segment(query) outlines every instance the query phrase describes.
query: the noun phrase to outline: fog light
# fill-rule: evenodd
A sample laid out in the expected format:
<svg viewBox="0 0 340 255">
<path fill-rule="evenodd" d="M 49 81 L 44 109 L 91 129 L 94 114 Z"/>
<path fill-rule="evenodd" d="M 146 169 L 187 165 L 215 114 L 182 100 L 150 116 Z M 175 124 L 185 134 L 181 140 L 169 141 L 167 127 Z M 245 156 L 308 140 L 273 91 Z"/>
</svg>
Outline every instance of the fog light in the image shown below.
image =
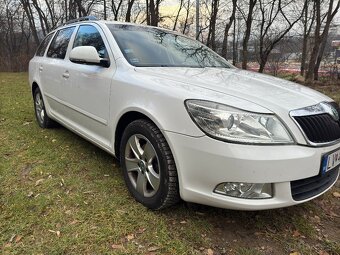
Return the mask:
<svg viewBox="0 0 340 255">
<path fill-rule="evenodd" d="M 214 190 L 214 192 L 220 194 L 233 197 L 244 198 L 258 199 L 271 198 L 272 196 L 272 184 L 270 183 L 253 183 L 233 182 L 227 182 L 219 184 L 218 184 Z"/>
</svg>

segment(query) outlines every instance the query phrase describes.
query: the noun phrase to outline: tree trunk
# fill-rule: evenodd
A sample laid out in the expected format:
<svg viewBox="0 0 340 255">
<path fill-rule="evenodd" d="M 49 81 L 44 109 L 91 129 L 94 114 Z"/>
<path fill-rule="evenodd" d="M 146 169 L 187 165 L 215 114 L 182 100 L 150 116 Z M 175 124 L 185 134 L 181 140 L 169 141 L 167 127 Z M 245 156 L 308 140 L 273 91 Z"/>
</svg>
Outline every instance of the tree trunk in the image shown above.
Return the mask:
<svg viewBox="0 0 340 255">
<path fill-rule="evenodd" d="M 54 28 L 55 28 L 56 24 L 55 20 L 56 16 L 55 18 L 54 7 L 54 2 L 52 2 L 53 6 L 53 9 L 50 4 L 47 0 L 45 0 L 45 3 L 48 9 L 50 17 L 50 19 L 52 27 L 48 29 L 50 30 L 49 31 Z"/>
<path fill-rule="evenodd" d="M 173 29 L 174 32 L 176 29 L 176 28 L 180 14 L 180 13 L 182 9 L 184 0 L 180 0 L 180 4 L 177 14 L 175 18 Z"/>
<path fill-rule="evenodd" d="M 305 71 L 306 62 L 307 50 L 308 36 L 309 38 L 308 29 L 308 1 L 310 0 L 305 0 L 306 7 L 304 12 L 303 31 L 303 38 L 302 53 L 301 60 L 300 75 L 303 76 Z"/>
<path fill-rule="evenodd" d="M 114 16 L 114 20 L 117 21 L 118 19 L 119 14 L 123 0 L 120 0 L 117 6 L 116 5 L 115 0 L 111 0 L 111 8 Z"/>
<path fill-rule="evenodd" d="M 227 54 L 227 47 L 228 37 L 229 31 L 232 25 L 235 20 L 236 7 L 237 1 L 238 0 L 233 0 L 232 2 L 233 6 L 232 13 L 229 19 L 229 22 L 226 24 L 224 32 L 224 37 L 222 45 L 222 57 L 226 58 Z"/>
<path fill-rule="evenodd" d="M 316 61 L 314 69 L 314 80 L 318 80 L 319 76 L 318 75 L 321 62 L 324 52 L 326 45 L 330 27 L 332 21 L 335 15 L 338 11 L 340 6 L 340 1 L 339 1 L 334 11 L 332 13 L 332 8 L 330 7 L 328 14 L 328 15 L 325 26 L 323 32 L 321 36 L 321 40 L 317 58 Z M 329 4 L 332 5 L 333 3 Z"/>
<path fill-rule="evenodd" d="M 304 5 L 302 10 L 299 16 L 292 20 L 286 16 L 284 8 L 281 4 L 281 0 L 276 2 L 275 0 L 270 3 L 270 7 L 260 0 L 260 4 L 261 18 L 262 16 L 260 27 L 260 51 L 259 55 L 261 60 L 259 61 L 260 65 L 259 71 L 261 74 L 264 70 L 270 54 L 274 48 L 284 37 L 301 18 L 304 12 L 306 6 Z M 281 14 L 287 24 L 284 27 L 282 23 L 283 29 L 277 31 L 275 35 L 273 35 L 269 32 L 271 29 L 274 22 L 279 14 Z"/>
<path fill-rule="evenodd" d="M 315 1 L 314 4 L 314 8 L 316 12 L 316 23 L 314 35 L 314 43 L 310 57 L 305 79 L 308 81 L 310 81 L 313 79 L 313 75 L 315 64 L 317 57 L 319 48 L 320 40 L 321 19 L 321 10 L 320 1 Z"/>
<path fill-rule="evenodd" d="M 131 22 L 131 18 L 132 8 L 135 0 L 129 0 L 128 3 L 126 15 L 125 21 L 127 22 Z"/>
<path fill-rule="evenodd" d="M 37 31 L 34 20 L 34 18 L 30 4 L 28 0 L 21 0 L 22 5 L 27 16 L 29 23 L 30 28 L 32 32 L 35 43 L 37 46 L 41 43 L 40 42 Z"/>
<path fill-rule="evenodd" d="M 265 67 L 268 60 L 268 55 L 264 56 L 260 59 L 260 64 L 258 72 L 261 73 L 263 73 Z"/>
<path fill-rule="evenodd" d="M 150 23 L 151 26 L 158 26 L 159 16 L 159 0 L 156 0 L 156 3 L 155 0 L 149 0 L 149 7 Z"/>
<path fill-rule="evenodd" d="M 186 12 L 186 17 L 184 22 L 183 29 L 182 33 L 185 34 L 188 22 L 188 18 L 190 13 L 190 0 L 188 0 L 188 2 Z"/>
<path fill-rule="evenodd" d="M 107 20 L 107 15 L 106 4 L 106 0 L 103 0 L 103 7 L 104 11 L 103 9 L 104 15 L 104 20 Z"/>
<path fill-rule="evenodd" d="M 207 46 L 214 50 L 216 49 L 215 37 L 216 33 L 216 22 L 219 5 L 219 0 L 214 0 L 216 1 L 212 1 L 211 8 L 212 6 L 212 13 L 210 19 L 209 29 L 207 42 Z"/>
<path fill-rule="evenodd" d="M 326 20 L 322 34 L 320 34 L 322 23 L 325 17 L 321 18 L 321 5 L 320 1 L 314 1 L 314 5 L 316 12 L 316 24 L 314 36 L 314 44 L 309 62 L 308 67 L 305 78 L 307 81 L 316 80 L 318 79 L 318 73 L 320 65 L 323 55 L 326 44 L 329 31 L 330 25 L 334 17 L 338 11 L 340 7 L 340 1 L 338 1 L 333 11 L 333 6 L 334 0 L 330 0 L 329 7 L 326 16 Z"/>
<path fill-rule="evenodd" d="M 146 0 L 146 17 L 147 25 L 150 25 L 151 24 L 150 17 L 150 9 L 149 4 L 150 6 L 149 1 L 150 0 Z"/>
<path fill-rule="evenodd" d="M 300 75 L 303 76 L 305 71 L 306 65 L 307 52 L 308 36 L 307 34 L 304 34 L 303 38 L 303 42 L 302 51 L 301 60 Z"/>
<path fill-rule="evenodd" d="M 257 0 L 250 0 L 249 3 L 249 8 L 247 17 L 246 22 L 246 29 L 245 34 L 243 39 L 242 48 L 242 69 L 247 69 L 248 57 L 248 44 L 250 37 L 251 28 L 253 19 L 253 11 Z"/>
<path fill-rule="evenodd" d="M 38 14 L 39 19 L 42 31 L 44 36 L 50 31 L 48 20 L 42 9 L 40 7 L 37 1 L 38 0 L 33 0 L 32 3 Z"/>
<path fill-rule="evenodd" d="M 324 51 L 327 41 L 328 36 L 329 28 L 330 23 L 327 23 L 324 29 L 324 31 L 321 38 L 321 41 L 317 57 L 316 62 L 314 68 L 314 80 L 318 80 L 319 76 L 318 77 L 319 71 L 319 69 L 323 55 Z"/>
<path fill-rule="evenodd" d="M 236 40 L 236 20 L 234 20 L 233 33 L 233 57 L 232 61 L 233 65 L 236 65 L 238 54 L 238 46 L 237 48 L 238 44 L 238 40 Z"/>
</svg>

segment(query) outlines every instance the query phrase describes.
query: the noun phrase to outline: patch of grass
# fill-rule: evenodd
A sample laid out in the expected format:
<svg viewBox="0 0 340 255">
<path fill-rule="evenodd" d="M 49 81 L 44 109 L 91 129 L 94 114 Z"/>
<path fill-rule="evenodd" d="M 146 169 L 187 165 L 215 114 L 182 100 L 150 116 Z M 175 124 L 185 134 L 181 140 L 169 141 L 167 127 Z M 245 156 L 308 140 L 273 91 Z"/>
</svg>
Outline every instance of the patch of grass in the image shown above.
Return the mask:
<svg viewBox="0 0 340 255">
<path fill-rule="evenodd" d="M 313 81 L 309 83 L 308 84 L 302 76 L 295 74 L 284 73 L 277 75 L 281 78 L 291 81 L 296 82 L 314 89 L 319 91 L 322 93 L 327 95 L 337 102 L 340 103 L 340 80 L 338 79 L 331 79 L 328 77 L 320 77 L 319 81 Z"/>
<path fill-rule="evenodd" d="M 302 235 L 307 237 L 311 237 L 315 236 L 316 232 L 314 227 L 311 225 L 310 221 L 303 217 L 298 216 L 294 216 L 292 219 L 292 223 L 296 229 Z"/>
<path fill-rule="evenodd" d="M 253 248 L 250 248 L 240 247 L 236 249 L 236 254 L 241 255 L 261 255 L 262 253 L 257 250 Z"/>
<path fill-rule="evenodd" d="M 160 212 L 155 212 L 148 210 L 138 203 L 128 194 L 118 162 L 111 156 L 63 127 L 45 130 L 39 128 L 35 121 L 32 98 L 27 81 L 27 73 L 0 73 L 0 236 L 0 254 L 145 254 L 152 250 L 157 254 L 197 254 L 204 253 L 210 248 L 215 251 L 224 250 L 232 250 L 231 254 L 262 254 L 261 245 L 271 245 L 270 254 L 282 254 L 294 249 L 312 251 L 315 244 L 335 255 L 339 251 L 338 240 L 329 236 L 328 240 L 314 231 L 314 222 L 308 222 L 308 217 L 317 213 L 322 214 L 321 220 L 334 222 L 334 227 L 339 225 L 339 218 L 332 218 L 322 212 L 317 202 L 312 202 L 299 206 L 275 210 L 256 212 L 244 212 L 225 210 L 203 206 L 198 209 L 189 208 L 183 203 Z M 323 202 L 335 212 L 339 209 L 339 200 L 328 194 L 326 201 L 322 197 L 316 201 Z M 339 88 L 333 87 L 326 91 L 333 97 L 340 98 Z M 296 229 L 307 238 L 302 244 L 299 239 L 291 236 Z"/>
<path fill-rule="evenodd" d="M 62 127 L 48 130 L 40 129 L 34 119 L 33 105 L 27 81 L 27 73 L 19 74 L 0 74 L 0 100 L 1 104 L 0 125 L 0 167 L 0 183 L 1 187 L 0 198 L 0 251 L 7 253 L 29 254 L 36 253 L 61 254 L 62 253 L 73 254 L 117 252 L 127 254 L 143 254 L 148 251 L 149 246 L 157 246 L 160 253 L 183 254 L 192 253 L 196 244 L 204 243 L 199 234 L 202 231 L 208 231 L 209 226 L 203 228 L 199 220 L 189 216 L 182 204 L 171 209 L 177 212 L 175 220 L 171 221 L 172 211 L 153 212 L 146 209 L 131 198 L 126 189 L 117 161 L 111 156 Z M 179 222 L 180 218 L 192 218 L 184 227 Z M 118 249 L 113 249 L 112 244 L 123 245 Z M 180 238 L 190 233 L 189 238 Z"/>
<path fill-rule="evenodd" d="M 339 240 L 336 241 L 324 240 L 323 245 L 324 250 L 332 254 L 340 254 L 340 245 Z"/>
<path fill-rule="evenodd" d="M 312 85 L 312 89 L 313 88 L 321 92 L 322 93 L 327 95 L 337 102 L 340 103 L 340 85 L 339 83 L 337 84 L 325 85 L 315 84 L 317 85 Z"/>
<path fill-rule="evenodd" d="M 309 244 L 302 239 L 293 240 L 293 239 L 291 240 L 285 240 L 285 242 L 283 244 L 287 253 L 288 254 L 296 252 L 298 252 L 298 254 L 306 255 L 313 254 L 317 254 L 317 250 L 320 250 L 312 245 L 314 244 Z"/>
</svg>

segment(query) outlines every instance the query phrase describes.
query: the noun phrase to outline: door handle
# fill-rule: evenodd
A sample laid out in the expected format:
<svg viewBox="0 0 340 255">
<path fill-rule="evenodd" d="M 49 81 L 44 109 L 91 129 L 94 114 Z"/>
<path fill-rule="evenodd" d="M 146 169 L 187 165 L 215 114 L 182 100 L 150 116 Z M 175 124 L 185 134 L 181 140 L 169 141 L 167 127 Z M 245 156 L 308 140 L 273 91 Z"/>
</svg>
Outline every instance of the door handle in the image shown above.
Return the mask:
<svg viewBox="0 0 340 255">
<path fill-rule="evenodd" d="M 40 72 L 43 71 L 43 66 L 39 66 L 39 70 Z"/>
<path fill-rule="evenodd" d="M 68 77 L 69 79 L 69 75 L 70 76 L 68 71 L 67 71 L 61 75 L 63 76 L 63 77 L 67 79 Z"/>
</svg>

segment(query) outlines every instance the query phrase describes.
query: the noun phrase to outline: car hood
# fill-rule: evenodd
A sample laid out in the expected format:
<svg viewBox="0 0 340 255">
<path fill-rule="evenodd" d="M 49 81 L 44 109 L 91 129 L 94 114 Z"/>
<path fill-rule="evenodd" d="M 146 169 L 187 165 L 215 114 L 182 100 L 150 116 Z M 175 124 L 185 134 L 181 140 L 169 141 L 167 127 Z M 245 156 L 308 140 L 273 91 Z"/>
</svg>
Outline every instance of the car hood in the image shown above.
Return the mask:
<svg viewBox="0 0 340 255">
<path fill-rule="evenodd" d="M 137 72 L 160 78 L 164 83 L 174 81 L 184 83 L 193 87 L 198 87 L 217 92 L 225 94 L 255 103 L 273 112 L 288 112 L 291 110 L 313 105 L 323 101 L 332 101 L 330 98 L 316 91 L 292 82 L 271 76 L 243 70 L 234 68 L 227 69 L 225 68 L 188 68 L 166 67 L 145 67 L 141 68 L 134 68 Z"/>
</svg>

